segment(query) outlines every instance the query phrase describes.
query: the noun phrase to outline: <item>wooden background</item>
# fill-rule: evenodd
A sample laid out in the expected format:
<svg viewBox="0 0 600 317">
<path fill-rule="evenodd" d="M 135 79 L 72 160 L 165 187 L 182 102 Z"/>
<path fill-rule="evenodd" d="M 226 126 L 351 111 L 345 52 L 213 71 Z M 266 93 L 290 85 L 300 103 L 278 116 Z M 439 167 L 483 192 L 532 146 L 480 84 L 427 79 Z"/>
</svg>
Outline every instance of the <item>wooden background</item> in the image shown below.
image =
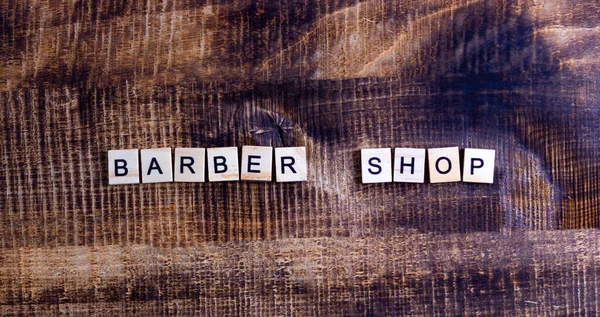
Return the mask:
<svg viewBox="0 0 600 317">
<path fill-rule="evenodd" d="M 600 136 L 600 4 L 594 0 L 321 0 L 265 1 L 113 0 L 0 0 L 0 315 L 43 315 L 356 316 L 388 315 L 587 316 L 600 314 L 599 176 Z M 306 183 L 174 183 L 107 186 L 107 150 L 128 148 L 240 146 L 245 145 L 307 146 L 310 178 Z M 360 184 L 359 149 L 374 147 L 443 147 L 448 146 L 496 149 L 495 184 Z"/>
</svg>

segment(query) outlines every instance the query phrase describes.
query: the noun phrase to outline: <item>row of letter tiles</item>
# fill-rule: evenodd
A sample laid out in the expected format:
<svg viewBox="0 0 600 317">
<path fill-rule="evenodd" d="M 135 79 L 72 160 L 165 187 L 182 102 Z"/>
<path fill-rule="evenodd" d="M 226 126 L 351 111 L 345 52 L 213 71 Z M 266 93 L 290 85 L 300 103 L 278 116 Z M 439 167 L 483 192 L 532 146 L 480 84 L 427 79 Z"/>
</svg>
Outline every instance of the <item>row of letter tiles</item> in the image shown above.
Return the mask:
<svg viewBox="0 0 600 317">
<path fill-rule="evenodd" d="M 242 146 L 242 152 L 241 169 L 238 163 L 238 147 L 202 148 L 175 148 L 173 169 L 171 148 L 143 149 L 112 150 L 108 150 L 108 158 L 109 184 L 140 184 L 140 174 L 142 183 L 174 182 L 205 182 L 205 170 L 208 166 L 208 178 L 209 182 L 232 181 L 237 181 L 241 179 L 249 181 L 271 181 L 273 166 L 273 148 L 258 146 Z M 305 147 L 290 147 L 286 148 L 275 148 L 275 160 L 277 164 L 275 174 L 277 182 L 298 182 L 307 180 L 307 164 Z"/>
<path fill-rule="evenodd" d="M 395 148 L 393 166 L 392 162 L 392 148 L 378 148 L 374 149 L 361 149 L 362 183 L 380 183 L 399 182 L 424 183 L 425 173 L 426 150 L 413 148 Z M 461 180 L 459 150 L 458 147 L 427 149 L 429 165 L 429 179 L 430 183 L 456 182 Z M 493 183 L 495 162 L 495 150 L 483 149 L 469 149 L 465 149 L 462 181 L 478 183 Z"/>
</svg>

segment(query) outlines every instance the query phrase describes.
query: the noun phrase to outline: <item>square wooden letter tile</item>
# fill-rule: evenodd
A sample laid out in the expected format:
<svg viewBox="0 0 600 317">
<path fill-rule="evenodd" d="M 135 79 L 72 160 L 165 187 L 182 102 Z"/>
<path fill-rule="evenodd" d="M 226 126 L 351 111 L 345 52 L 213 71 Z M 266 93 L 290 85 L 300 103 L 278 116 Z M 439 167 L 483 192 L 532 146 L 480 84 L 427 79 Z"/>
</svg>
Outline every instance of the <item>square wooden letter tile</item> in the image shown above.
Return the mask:
<svg viewBox="0 0 600 317">
<path fill-rule="evenodd" d="M 218 148 L 208 148 L 207 151 L 208 178 L 210 182 L 229 181 L 239 181 L 238 151 L 238 147 L 220 147 Z"/>
<path fill-rule="evenodd" d="M 391 148 L 376 148 L 374 149 L 361 149 L 361 156 L 362 178 L 362 183 L 385 183 L 392 182 L 392 165 Z"/>
<path fill-rule="evenodd" d="M 484 183 L 493 183 L 495 162 L 495 150 L 483 149 L 465 149 L 463 179 L 464 182 Z"/>
<path fill-rule="evenodd" d="M 267 181 L 271 181 L 272 177 L 272 169 L 273 149 L 272 147 L 256 146 L 243 146 L 242 151 L 241 180 Z"/>
<path fill-rule="evenodd" d="M 108 150 L 108 167 L 109 185 L 122 184 L 137 184 L 140 182 L 139 177 L 139 153 L 138 149 L 129 149 L 125 150 Z"/>
<path fill-rule="evenodd" d="M 393 174 L 394 182 L 424 183 L 426 149 L 410 148 L 395 148 L 394 155 L 394 169 Z"/>
<path fill-rule="evenodd" d="M 277 182 L 298 182 L 307 180 L 307 170 L 306 147 L 287 147 L 285 148 L 275 148 L 276 178 Z"/>
<path fill-rule="evenodd" d="M 442 148 L 428 149 L 429 171 L 431 183 L 456 182 L 461 180 L 460 172 L 459 147 L 449 147 L 447 148 Z"/>
<path fill-rule="evenodd" d="M 141 155 L 141 166 L 142 182 L 145 183 L 172 182 L 173 180 L 172 159 L 171 148 L 158 148 L 156 149 L 143 149 L 140 151 Z"/>
<path fill-rule="evenodd" d="M 206 152 L 205 148 L 175 148 L 175 161 L 174 178 L 175 182 L 205 182 L 205 156 Z"/>
</svg>

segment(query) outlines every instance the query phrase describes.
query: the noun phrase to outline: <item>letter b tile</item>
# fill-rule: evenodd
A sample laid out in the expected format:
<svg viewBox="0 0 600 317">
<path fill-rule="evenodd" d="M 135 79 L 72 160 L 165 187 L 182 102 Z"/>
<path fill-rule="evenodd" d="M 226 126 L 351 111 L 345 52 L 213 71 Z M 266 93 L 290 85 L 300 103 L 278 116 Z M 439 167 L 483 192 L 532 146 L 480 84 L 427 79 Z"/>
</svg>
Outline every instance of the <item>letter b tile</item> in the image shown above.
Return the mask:
<svg viewBox="0 0 600 317">
<path fill-rule="evenodd" d="M 139 177 L 139 153 L 138 149 L 129 149 L 125 150 L 108 150 L 108 168 L 109 172 L 108 176 L 109 180 L 109 185 L 122 184 L 137 184 L 140 182 Z"/>
<path fill-rule="evenodd" d="M 239 181 L 238 151 L 237 147 L 221 147 L 219 148 L 208 148 L 207 151 L 208 178 L 210 182 L 229 181 Z"/>
</svg>

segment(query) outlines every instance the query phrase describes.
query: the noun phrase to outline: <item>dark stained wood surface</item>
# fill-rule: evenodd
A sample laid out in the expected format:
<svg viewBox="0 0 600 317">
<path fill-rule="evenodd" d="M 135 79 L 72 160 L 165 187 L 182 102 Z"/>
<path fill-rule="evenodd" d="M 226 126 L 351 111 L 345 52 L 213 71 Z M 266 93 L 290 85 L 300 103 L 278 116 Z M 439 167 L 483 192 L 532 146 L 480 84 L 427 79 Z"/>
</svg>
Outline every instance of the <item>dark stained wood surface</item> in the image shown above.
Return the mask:
<svg viewBox="0 0 600 317">
<path fill-rule="evenodd" d="M 66 314 L 131 315 L 364 315 L 595 315 L 598 311 L 596 261 L 600 206 L 599 195 L 600 111 L 598 78 L 600 5 L 593 0 L 469 1 L 23 1 L 1 0 L 0 13 L 0 313 L 4 315 Z M 175 183 L 108 186 L 106 152 L 111 149 L 170 147 L 211 147 L 246 145 L 307 146 L 309 165 L 309 182 L 290 184 L 241 182 L 223 183 Z M 495 184 L 360 184 L 359 149 L 396 146 L 429 148 L 452 146 L 496 149 Z"/>
<path fill-rule="evenodd" d="M 83 246 L 5 250 L 2 254 L 1 296 L 4 304 L 0 308 L 3 315 L 56 315 L 60 314 L 113 316 L 118 315 L 170 315 L 223 316 L 236 315 L 291 316 L 405 315 L 562 316 L 571 315 L 592 316 L 598 314 L 599 236 L 597 230 L 519 231 L 508 235 L 496 232 L 485 232 L 462 234 L 433 234 L 407 233 L 385 238 L 316 238 L 245 242 L 211 243 L 191 248 L 160 248 L 144 245 L 90 247 Z"/>
</svg>

